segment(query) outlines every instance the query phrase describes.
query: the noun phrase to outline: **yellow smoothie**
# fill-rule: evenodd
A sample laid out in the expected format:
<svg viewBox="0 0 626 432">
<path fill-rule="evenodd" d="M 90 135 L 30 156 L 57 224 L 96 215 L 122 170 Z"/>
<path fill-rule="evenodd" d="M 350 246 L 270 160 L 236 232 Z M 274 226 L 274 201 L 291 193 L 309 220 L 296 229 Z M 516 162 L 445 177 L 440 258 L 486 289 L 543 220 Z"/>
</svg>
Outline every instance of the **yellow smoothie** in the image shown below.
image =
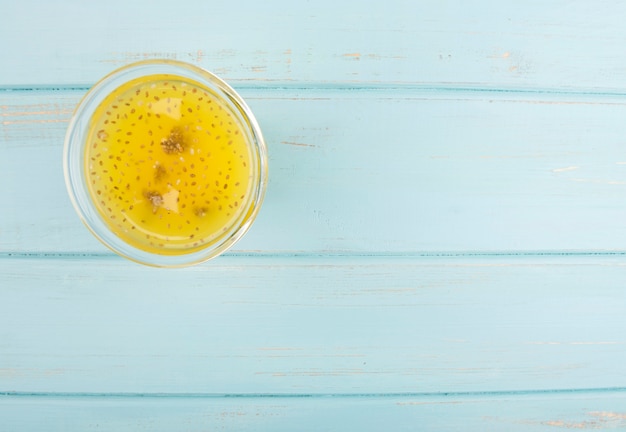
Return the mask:
<svg viewBox="0 0 626 432">
<path fill-rule="evenodd" d="M 150 75 L 128 82 L 111 93 L 95 111 L 89 127 L 87 148 L 84 161 L 89 192 L 99 212 L 112 231 L 130 245 L 148 252 L 173 255 L 192 252 L 208 246 L 240 219 L 243 211 L 252 212 L 247 203 L 252 187 L 252 159 L 244 127 L 221 99 L 193 80 L 173 75 Z"/>
</svg>

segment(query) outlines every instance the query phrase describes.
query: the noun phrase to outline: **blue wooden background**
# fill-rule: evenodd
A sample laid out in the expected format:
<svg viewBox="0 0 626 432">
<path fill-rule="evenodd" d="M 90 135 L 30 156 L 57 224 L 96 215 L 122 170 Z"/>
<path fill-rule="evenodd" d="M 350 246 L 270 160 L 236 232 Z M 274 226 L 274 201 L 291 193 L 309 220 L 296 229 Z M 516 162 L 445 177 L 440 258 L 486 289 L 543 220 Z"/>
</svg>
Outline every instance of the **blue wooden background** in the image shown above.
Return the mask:
<svg viewBox="0 0 626 432">
<path fill-rule="evenodd" d="M 615 1 L 391 1 L 375 3 L 324 1 L 50 1 L 0 1 L 0 431 L 259 431 L 499 430 L 626 429 L 626 3 Z M 113 255 L 93 238 L 76 216 L 65 191 L 61 157 L 65 130 L 74 107 L 90 86 L 111 70 L 134 61 L 153 58 L 179 59 L 205 67 L 230 82 L 254 109 L 269 146 L 270 180 L 265 204 L 251 232 L 227 255 L 196 267 L 174 270 L 146 268 Z"/>
</svg>

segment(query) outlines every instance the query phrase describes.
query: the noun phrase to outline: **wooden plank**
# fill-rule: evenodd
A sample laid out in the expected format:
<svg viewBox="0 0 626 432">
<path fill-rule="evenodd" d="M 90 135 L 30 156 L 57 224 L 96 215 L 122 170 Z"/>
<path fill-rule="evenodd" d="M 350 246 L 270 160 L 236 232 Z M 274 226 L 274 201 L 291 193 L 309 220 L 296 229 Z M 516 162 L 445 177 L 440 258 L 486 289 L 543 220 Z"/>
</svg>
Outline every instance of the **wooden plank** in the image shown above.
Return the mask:
<svg viewBox="0 0 626 432">
<path fill-rule="evenodd" d="M 148 58 L 172 58 L 192 62 L 212 70 L 231 81 L 242 81 L 467 83 L 483 86 L 615 88 L 624 89 L 623 72 L 626 67 L 626 58 L 620 55 L 626 35 L 622 20 L 626 13 L 626 4 L 618 2 L 574 2 L 565 0 L 518 2 L 485 0 L 466 2 L 457 0 L 389 1 L 362 7 L 362 3 L 354 1 L 340 2 L 325 0 L 306 5 L 285 0 L 239 1 L 236 6 L 226 0 L 208 2 L 201 0 L 176 2 L 154 1 L 149 4 L 121 0 L 87 3 L 77 0 L 65 1 L 62 7 L 55 3 L 25 0 L 3 4 L 0 19 L 1 58 L 0 85 L 24 85 L 93 83 L 113 69 L 127 63 Z"/>
<path fill-rule="evenodd" d="M 45 430 L 50 432 L 97 431 L 126 431 L 149 430 L 154 432 L 175 430 L 185 432 L 213 430 L 232 431 L 256 431 L 261 430 L 284 431 L 343 431 L 348 430 L 371 431 L 391 430 L 398 431 L 418 430 L 511 431 L 550 431 L 562 429 L 589 430 L 613 430 L 626 428 L 626 397 L 623 392 L 603 392 L 599 394 L 545 394 L 484 396 L 457 396 L 399 397 L 325 397 L 319 398 L 269 397 L 236 398 L 160 397 L 57 397 L 0 396 L 0 427 L 6 431 Z"/>
<path fill-rule="evenodd" d="M 623 250 L 626 240 L 626 201 L 623 197 L 626 186 L 626 158 L 623 151 L 626 98 L 574 93 L 561 94 L 448 91 L 430 91 L 420 88 L 299 90 L 243 88 L 242 92 L 257 114 L 268 141 L 270 157 L 270 183 L 265 204 L 255 225 L 236 249 L 249 251 L 323 253 L 331 251 L 372 252 L 543 250 Z M 80 223 L 69 203 L 63 181 L 61 154 L 66 123 L 82 91 L 45 92 L 0 92 L 0 194 L 3 201 L 0 223 L 0 250 L 6 252 L 42 252 L 101 253 L 106 251 Z"/>
<path fill-rule="evenodd" d="M 399 257 L 224 257 L 209 264 L 181 270 L 166 270 L 143 267 L 119 258 L 82 259 L 58 258 L 0 258 L 0 392 L 190 393 L 245 394 L 251 393 L 358 394 L 413 392 L 475 392 L 626 387 L 624 318 L 626 313 L 623 288 L 626 272 L 622 256 L 405 258 Z"/>
</svg>

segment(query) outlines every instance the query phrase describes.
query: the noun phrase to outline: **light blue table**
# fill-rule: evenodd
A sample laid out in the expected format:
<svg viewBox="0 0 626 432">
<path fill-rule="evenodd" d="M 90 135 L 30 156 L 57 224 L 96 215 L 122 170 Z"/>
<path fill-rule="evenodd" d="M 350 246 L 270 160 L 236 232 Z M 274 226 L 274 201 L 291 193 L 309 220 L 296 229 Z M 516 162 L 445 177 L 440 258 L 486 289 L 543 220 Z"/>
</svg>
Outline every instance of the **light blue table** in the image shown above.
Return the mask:
<svg viewBox="0 0 626 432">
<path fill-rule="evenodd" d="M 342 2 L 242 1 L 49 2 L 2 1 L 0 13 L 0 431 L 244 431 L 537 430 L 626 428 L 626 3 L 614 1 L 434 1 Z M 265 204 L 254 227 L 235 249 L 213 261 L 181 271 L 142 267 L 113 255 L 92 237 L 75 214 L 65 191 L 61 158 L 66 124 L 82 94 L 103 75 L 134 60 L 169 57 L 197 64 L 222 76 L 244 96 L 257 116 L 269 144 L 270 182 Z"/>
</svg>

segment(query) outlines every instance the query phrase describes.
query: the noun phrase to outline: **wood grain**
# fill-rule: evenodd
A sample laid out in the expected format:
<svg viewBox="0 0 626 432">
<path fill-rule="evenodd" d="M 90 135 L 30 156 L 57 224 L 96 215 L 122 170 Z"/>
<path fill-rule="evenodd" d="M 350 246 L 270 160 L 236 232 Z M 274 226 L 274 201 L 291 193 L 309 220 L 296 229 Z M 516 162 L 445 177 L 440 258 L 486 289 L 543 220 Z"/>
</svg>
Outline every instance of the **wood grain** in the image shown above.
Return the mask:
<svg viewBox="0 0 626 432">
<path fill-rule="evenodd" d="M 0 426 L 5 430 L 45 430 L 50 432 L 99 431 L 123 432 L 140 430 L 197 432 L 209 430 L 250 431 L 266 430 L 279 431 L 343 431 L 348 430 L 371 431 L 414 431 L 427 427 L 431 430 L 499 431 L 616 430 L 626 428 L 626 395 L 622 392 L 583 393 L 570 394 L 477 395 L 362 397 L 323 397 L 319 398 L 285 397 L 216 398 L 188 397 L 58 397 L 0 396 Z"/>
<path fill-rule="evenodd" d="M 257 221 L 236 250 L 272 252 L 352 252 L 393 253 L 435 251 L 534 251 L 623 250 L 626 244 L 626 199 L 626 157 L 624 153 L 626 98 L 616 95 L 479 92 L 456 89 L 429 91 L 419 88 L 363 90 L 334 89 L 298 90 L 245 88 L 241 90 L 258 117 L 268 142 L 270 158 L 270 181 L 266 200 Z M 0 92 L 0 147 L 2 151 L 0 192 L 6 205 L 0 223 L 0 251 L 11 252 L 103 253 L 105 249 L 86 231 L 72 209 L 64 186 L 61 159 L 66 122 L 83 91 Z"/>
<path fill-rule="evenodd" d="M 62 8 L 57 3 L 28 0 L 3 4 L 0 19 L 0 53 L 4 67 L 0 68 L 0 85 L 92 84 L 116 67 L 146 58 L 171 58 L 196 63 L 232 81 L 257 82 L 277 81 L 316 82 L 470 83 L 491 87 L 536 87 L 624 89 L 623 72 L 626 67 L 626 59 L 620 54 L 626 39 L 622 23 L 626 5 L 609 1 L 584 2 L 565 0 L 496 3 L 486 0 L 468 2 L 456 0 L 392 1 L 362 7 L 359 1 L 338 2 L 327 0 L 304 4 L 280 0 L 263 1 L 243 0 L 238 2 L 190 0 L 173 3 L 161 0 L 148 3 L 117 0 L 87 4 L 77 0 L 65 1 Z"/>
<path fill-rule="evenodd" d="M 475 392 L 626 387 L 626 367 L 621 360 L 625 345 L 623 287 L 626 271 L 622 257 L 442 257 L 438 258 L 382 257 L 224 257 L 207 265 L 181 270 L 150 269 L 118 258 L 0 258 L 0 367 L 0 392 L 207 393 L 334 394 L 420 392 Z"/>
<path fill-rule="evenodd" d="M 626 5 L 611 1 L 439 1 L 335 2 L 242 1 L 48 2 L 2 2 L 0 18 L 0 430 L 7 431 L 405 430 L 531 430 L 626 429 L 625 302 L 626 187 L 624 46 Z M 72 209 L 64 187 L 61 157 L 65 127 L 78 100 L 92 84 L 117 67 L 150 57 L 178 59 L 208 68 L 233 84 L 253 107 L 268 141 L 270 154 L 270 188 L 258 221 L 230 254 L 191 269 L 168 271 L 142 267 L 112 255 L 87 232 Z"/>
</svg>

